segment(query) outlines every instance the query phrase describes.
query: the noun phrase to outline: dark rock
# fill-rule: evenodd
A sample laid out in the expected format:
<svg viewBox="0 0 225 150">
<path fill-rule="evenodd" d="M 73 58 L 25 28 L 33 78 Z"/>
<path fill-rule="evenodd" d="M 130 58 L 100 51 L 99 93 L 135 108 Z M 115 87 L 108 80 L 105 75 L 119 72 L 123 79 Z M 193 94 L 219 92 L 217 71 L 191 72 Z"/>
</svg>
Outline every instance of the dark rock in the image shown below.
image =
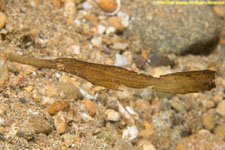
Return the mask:
<svg viewBox="0 0 225 150">
<path fill-rule="evenodd" d="M 19 101 L 22 103 L 26 103 L 27 100 L 24 98 L 19 98 Z"/>
<path fill-rule="evenodd" d="M 161 66 L 172 66 L 174 65 L 174 61 L 170 60 L 168 57 L 158 54 L 150 54 L 148 59 L 148 63 L 152 66 L 154 67 Z"/>
<path fill-rule="evenodd" d="M 5 141 L 5 138 L 3 133 L 0 133 L 0 141 Z"/>
<path fill-rule="evenodd" d="M 129 27 L 126 34 L 129 39 L 133 35 L 139 34 L 144 49 L 148 49 L 152 52 L 161 53 L 172 53 L 184 55 L 185 54 L 208 54 L 213 51 L 213 50 L 218 43 L 220 34 L 221 26 L 221 21 L 210 6 L 204 5 L 155 5 L 150 1 L 135 0 L 133 1 L 124 1 L 124 5 L 128 11 L 129 15 L 133 18 L 132 23 Z M 137 40 L 132 42 L 137 43 Z"/>
<path fill-rule="evenodd" d="M 138 56 L 135 61 L 135 65 L 136 64 L 138 68 L 143 69 L 144 69 L 144 68 L 146 61 L 143 57 L 144 56 L 139 55 Z"/>
<path fill-rule="evenodd" d="M 27 128 L 23 126 L 21 127 L 23 128 L 19 128 L 21 129 L 17 132 L 17 136 L 21 137 L 28 141 L 32 140 L 33 139 L 35 135 L 35 131 L 34 128 Z"/>
<path fill-rule="evenodd" d="M 17 133 L 18 136 L 23 138 L 28 141 L 33 140 L 37 133 L 38 134 L 40 133 L 49 134 L 53 129 L 52 125 L 45 120 L 44 117 L 36 115 L 32 115 L 28 117 L 27 116 L 28 120 L 24 121 L 20 126 L 20 128 L 18 132 Z"/>
<path fill-rule="evenodd" d="M 29 122 L 34 129 L 37 135 L 38 134 L 40 133 L 49 134 L 53 129 L 52 125 L 49 123 L 48 122 L 48 121 L 43 118 L 45 117 L 39 116 L 33 115 L 33 116 L 29 118 Z"/>
</svg>

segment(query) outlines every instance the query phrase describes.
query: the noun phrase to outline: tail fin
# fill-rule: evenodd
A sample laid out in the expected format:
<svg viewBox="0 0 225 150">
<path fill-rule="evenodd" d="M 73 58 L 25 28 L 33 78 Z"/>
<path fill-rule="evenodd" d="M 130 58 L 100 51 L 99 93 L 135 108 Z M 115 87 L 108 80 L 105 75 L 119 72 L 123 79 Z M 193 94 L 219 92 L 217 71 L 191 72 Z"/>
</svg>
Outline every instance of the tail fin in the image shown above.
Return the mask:
<svg viewBox="0 0 225 150">
<path fill-rule="evenodd" d="M 164 75 L 160 76 L 160 78 L 158 78 L 158 82 L 154 82 L 153 89 L 154 89 L 161 92 L 170 93 L 182 94 L 187 93 L 193 93 L 203 91 L 208 91 L 215 87 L 216 87 L 215 82 L 215 71 L 205 70 L 201 70 L 203 71 L 195 71 L 181 72 Z"/>
</svg>

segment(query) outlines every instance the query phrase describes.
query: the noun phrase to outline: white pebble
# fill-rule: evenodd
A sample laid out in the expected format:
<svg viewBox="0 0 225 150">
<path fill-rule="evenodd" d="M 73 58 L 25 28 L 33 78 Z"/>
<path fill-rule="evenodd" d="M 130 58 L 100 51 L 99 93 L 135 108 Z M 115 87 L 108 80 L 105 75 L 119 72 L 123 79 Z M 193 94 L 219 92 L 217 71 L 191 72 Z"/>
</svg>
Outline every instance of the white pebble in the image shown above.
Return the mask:
<svg viewBox="0 0 225 150">
<path fill-rule="evenodd" d="M 4 125 L 5 121 L 4 119 L 0 117 L 0 125 Z"/>
<path fill-rule="evenodd" d="M 113 121 L 119 121 L 120 119 L 120 114 L 116 111 L 112 109 L 108 109 L 108 111 L 107 109 L 105 113 L 106 119 L 106 120 Z"/>
<path fill-rule="evenodd" d="M 92 9 L 92 4 L 91 6 L 90 2 L 86 1 L 82 4 L 83 8 L 83 9 L 88 10 Z"/>
<path fill-rule="evenodd" d="M 128 120 L 130 120 L 128 121 L 134 124 L 135 121 L 134 120 L 130 115 L 125 109 L 119 102 L 117 102 L 118 108 L 119 113 L 120 111 L 121 116 L 124 116 L 122 117 Z"/>
<path fill-rule="evenodd" d="M 38 4 L 34 1 L 30 1 L 30 5 L 33 7 L 36 7 L 37 5 Z"/>
<path fill-rule="evenodd" d="M 73 20 L 75 21 L 73 21 L 75 25 L 80 26 L 81 24 L 80 20 L 76 19 Z"/>
<path fill-rule="evenodd" d="M 92 117 L 85 113 L 80 113 L 79 111 L 79 113 L 83 120 L 87 122 L 95 119 L 92 118 Z"/>
<path fill-rule="evenodd" d="M 109 35 L 115 33 L 116 30 L 115 27 L 110 26 L 110 28 L 109 26 L 106 30 L 106 34 Z"/>
<path fill-rule="evenodd" d="M 79 87 L 77 87 L 82 95 L 86 98 L 91 100 L 96 98 L 98 95 L 96 92 L 95 96 L 93 96 L 86 91 Z"/>
<path fill-rule="evenodd" d="M 137 137 L 138 133 L 138 131 L 137 127 L 133 125 L 134 126 L 130 126 L 130 128 L 128 125 L 127 129 L 124 130 L 122 136 L 123 139 L 133 140 Z"/>
<path fill-rule="evenodd" d="M 72 1 L 67 1 L 64 6 L 64 11 L 65 9 L 64 15 L 72 19 L 74 18 L 76 11 L 76 6 L 74 2 Z"/>
<path fill-rule="evenodd" d="M 127 48 L 128 44 L 126 43 L 113 43 L 112 49 L 113 47 L 113 49 L 124 50 Z"/>
<path fill-rule="evenodd" d="M 102 38 L 100 37 L 95 37 L 97 38 L 93 38 L 91 41 L 92 45 L 98 47 L 100 47 L 102 43 Z"/>
<path fill-rule="evenodd" d="M 98 23 L 97 30 L 98 35 L 99 34 L 103 34 L 105 32 L 106 28 L 106 26 L 99 24 Z"/>
<path fill-rule="evenodd" d="M 74 54 L 79 55 L 80 53 L 80 46 L 78 45 L 74 45 L 72 46 L 71 47 L 72 51 L 73 49 Z"/>
<path fill-rule="evenodd" d="M 138 119 L 139 118 L 137 113 L 133 110 L 133 108 L 129 106 L 127 106 L 125 107 L 127 111 L 133 118 Z"/>
<path fill-rule="evenodd" d="M 123 66 L 128 65 L 128 61 L 126 57 L 122 55 L 118 54 L 116 54 L 116 60 L 114 64 L 116 66 Z"/>
<path fill-rule="evenodd" d="M 119 11 L 117 15 L 118 17 L 121 21 L 124 26 L 124 27 L 128 27 L 129 23 L 129 15 L 121 11 Z"/>
<path fill-rule="evenodd" d="M 41 104 L 45 106 L 52 104 L 55 102 L 55 99 L 44 96 L 42 96 L 42 99 Z"/>
<path fill-rule="evenodd" d="M 197 133 L 201 134 L 205 134 L 206 133 L 210 134 L 210 131 L 209 131 L 205 129 L 202 129 Z"/>
<path fill-rule="evenodd" d="M 56 78 L 60 78 L 61 77 L 60 73 L 56 72 L 55 74 Z"/>
</svg>

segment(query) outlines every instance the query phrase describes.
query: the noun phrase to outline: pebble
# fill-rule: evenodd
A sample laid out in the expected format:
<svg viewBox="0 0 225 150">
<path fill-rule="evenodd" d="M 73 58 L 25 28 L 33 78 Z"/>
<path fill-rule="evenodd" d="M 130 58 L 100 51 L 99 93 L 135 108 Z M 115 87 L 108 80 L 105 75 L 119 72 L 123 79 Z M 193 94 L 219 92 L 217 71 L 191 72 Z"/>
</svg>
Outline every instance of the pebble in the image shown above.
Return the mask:
<svg viewBox="0 0 225 150">
<path fill-rule="evenodd" d="M 153 116 L 152 124 L 154 129 L 158 132 L 163 132 L 161 131 L 169 130 L 172 126 L 171 112 L 167 111 L 162 111 L 164 112 L 159 112 L 157 115 Z"/>
<path fill-rule="evenodd" d="M 149 65 L 154 67 L 163 66 L 172 66 L 174 65 L 174 61 L 169 59 L 168 57 L 163 55 L 157 54 L 152 53 L 152 55 L 151 53 L 148 57 L 148 63 L 151 64 Z"/>
<path fill-rule="evenodd" d="M 118 32 L 123 32 L 125 28 L 124 26 L 118 17 L 110 17 L 108 20 L 109 25 L 114 27 Z"/>
<path fill-rule="evenodd" d="M 128 121 L 129 123 L 134 124 L 134 119 L 132 117 L 125 109 L 119 102 L 117 102 L 118 108 L 118 110 L 122 117 Z"/>
<path fill-rule="evenodd" d="M 213 8 L 213 9 L 216 13 L 217 15 L 225 18 L 225 9 L 224 5 L 215 5 Z"/>
<path fill-rule="evenodd" d="M 76 100 L 80 98 L 82 96 L 79 90 L 75 85 L 70 82 L 60 82 L 59 87 L 63 92 L 66 98 L 68 98 Z"/>
<path fill-rule="evenodd" d="M 47 106 L 52 105 L 55 101 L 55 99 L 53 98 L 48 97 L 44 96 L 43 96 L 39 99 L 40 98 L 36 99 L 37 101 L 41 101 L 41 104 L 45 106 Z M 40 99 L 41 99 L 42 100 L 40 100 Z"/>
<path fill-rule="evenodd" d="M 69 104 L 67 102 L 63 101 L 57 101 L 55 102 L 51 105 L 47 107 L 47 110 L 50 115 L 54 115 L 60 111 L 61 111 L 69 107 Z"/>
<path fill-rule="evenodd" d="M 185 102 L 181 100 L 177 97 L 173 97 L 175 98 L 172 98 L 171 103 L 170 103 L 173 108 L 177 111 L 183 113 L 185 113 L 186 109 L 185 104 Z"/>
<path fill-rule="evenodd" d="M 116 30 L 115 27 L 110 26 L 110 28 L 109 26 L 106 30 L 106 35 L 109 35 L 115 33 Z"/>
<path fill-rule="evenodd" d="M 70 0 L 66 2 L 65 1 L 64 10 L 65 10 L 65 14 L 68 18 L 69 19 L 68 22 L 71 23 L 73 22 L 76 12 L 76 7 L 75 3 L 71 0 Z"/>
<path fill-rule="evenodd" d="M 0 30 L 4 27 L 7 19 L 6 15 L 2 12 L 0 12 Z"/>
<path fill-rule="evenodd" d="M 96 106 L 94 102 L 90 100 L 86 99 L 84 100 L 82 101 L 84 102 L 82 102 L 86 111 L 88 112 L 90 116 L 94 116 L 96 113 Z"/>
<path fill-rule="evenodd" d="M 189 5 L 189 7 L 175 5 L 171 5 L 171 7 L 165 7 L 162 5 L 155 5 L 150 2 L 152 1 L 146 1 L 137 5 L 136 3 L 129 1 L 123 1 L 129 10 L 129 14 L 132 15 L 132 26 L 129 26 L 128 30 L 125 32 L 130 34 L 127 35 L 135 34 L 139 34 L 142 44 L 142 48 L 150 50 L 151 54 L 153 52 L 164 54 L 169 53 L 184 54 L 193 53 L 197 54 L 208 53 L 212 50 L 209 43 L 216 43 L 216 38 L 220 36 L 218 31 L 221 30 L 221 21 L 212 9 L 212 7 L 205 5 L 198 6 L 196 5 Z M 202 44 L 198 44 L 200 40 Z M 194 32 L 198 30 L 198 33 Z"/>
<path fill-rule="evenodd" d="M 134 61 L 137 67 L 141 69 L 144 69 L 146 62 L 147 62 L 146 59 L 145 60 L 143 56 L 139 54 L 135 60 L 136 61 Z"/>
<path fill-rule="evenodd" d="M 124 51 L 123 56 L 125 56 L 127 58 L 128 64 L 132 64 L 133 62 L 133 56 L 131 51 Z M 132 67 L 132 66 L 131 65 L 131 67 Z"/>
<path fill-rule="evenodd" d="M 130 18 L 128 14 L 121 11 L 120 10 L 117 14 L 118 17 L 121 21 L 124 26 L 124 27 L 128 27 L 129 23 L 129 20 Z"/>
<path fill-rule="evenodd" d="M 92 117 L 85 113 L 79 113 L 82 119 L 86 122 L 93 120 L 94 120 Z"/>
<path fill-rule="evenodd" d="M 217 135 L 222 141 L 225 137 L 225 124 L 220 125 L 216 126 L 216 128 L 214 130 L 214 134 Z"/>
<path fill-rule="evenodd" d="M 117 91 L 117 96 L 119 100 L 132 99 L 133 99 L 133 95 L 129 92 L 131 91 L 125 90 L 123 91 Z"/>
<path fill-rule="evenodd" d="M 58 80 L 61 76 L 61 74 L 57 72 L 55 74 L 56 78 L 58 78 Z"/>
<path fill-rule="evenodd" d="M 4 119 L 0 117 L 0 126 L 4 126 L 5 123 L 5 119 Z"/>
<path fill-rule="evenodd" d="M 22 97 L 18 99 L 20 100 L 19 101 L 22 103 L 26 103 L 28 101 L 24 98 Z"/>
<path fill-rule="evenodd" d="M 152 113 L 149 113 L 152 111 L 151 106 L 149 102 L 149 101 L 142 99 L 136 99 L 135 102 L 135 107 L 138 111 L 143 112 L 143 116 L 146 112 L 148 115 Z"/>
<path fill-rule="evenodd" d="M 126 57 L 117 53 L 116 55 L 116 59 L 114 65 L 117 66 L 123 66 L 128 65 L 128 61 Z"/>
<path fill-rule="evenodd" d="M 223 100 L 224 101 L 220 101 L 216 109 L 216 112 L 221 115 L 224 116 L 225 116 L 225 101 Z"/>
<path fill-rule="evenodd" d="M 106 30 L 106 26 L 102 25 L 103 24 L 98 24 L 97 27 L 97 33 L 99 34 L 103 34 Z"/>
<path fill-rule="evenodd" d="M 104 139 L 105 142 L 109 144 L 114 143 L 117 141 L 115 140 L 119 138 L 116 136 L 117 132 L 114 128 L 109 128 L 108 126 L 108 130 L 102 129 L 101 130 L 97 135 L 97 138 L 100 139 Z"/>
<path fill-rule="evenodd" d="M 96 37 L 92 39 L 91 42 L 94 47 L 100 47 L 102 44 L 102 38 L 100 37 Z"/>
<path fill-rule="evenodd" d="M 141 53 L 141 55 L 144 59 L 148 59 L 149 53 L 147 50 L 143 50 Z"/>
<path fill-rule="evenodd" d="M 151 101 L 154 95 L 153 96 L 154 93 L 151 88 L 152 87 L 146 87 L 148 88 L 144 88 L 140 93 L 140 95 L 144 100 L 148 101 Z"/>
<path fill-rule="evenodd" d="M 31 124 L 24 125 L 22 124 L 19 129 L 17 133 L 17 136 L 21 137 L 28 141 L 33 139 L 36 133 L 35 134 L 35 129 L 33 128 Z"/>
<path fill-rule="evenodd" d="M 111 121 L 119 121 L 120 119 L 120 114 L 116 111 L 112 109 L 107 109 L 105 113 L 106 119 L 106 120 Z"/>
<path fill-rule="evenodd" d="M 54 97 L 58 96 L 59 91 L 57 90 L 58 89 L 50 85 L 47 85 L 46 89 L 45 90 L 48 97 Z"/>
<path fill-rule="evenodd" d="M 137 112 L 134 111 L 132 107 L 128 106 L 125 107 L 125 108 L 128 113 L 132 116 L 132 118 L 139 120 L 139 116 Z"/>
<path fill-rule="evenodd" d="M 95 33 L 96 32 L 96 28 L 95 28 L 98 24 L 98 19 L 95 15 L 85 14 L 84 17 L 95 27 L 90 29 L 92 33 Z M 89 34 L 89 31 L 86 32 L 84 31 L 86 34 Z"/>
<path fill-rule="evenodd" d="M 14 73 L 14 74 L 18 72 L 17 65 L 16 67 L 15 63 L 8 61 L 7 64 L 8 71 Z"/>
<path fill-rule="evenodd" d="M 37 7 L 39 4 L 38 0 L 30 0 L 30 5 L 33 7 Z"/>
<path fill-rule="evenodd" d="M 61 1 L 59 0 L 49 0 L 56 8 L 60 8 L 61 6 Z"/>
<path fill-rule="evenodd" d="M 199 132 L 199 133 L 192 135 L 186 138 L 184 138 L 180 141 L 179 142 L 176 148 L 176 150 L 185 150 L 189 149 L 189 150 L 193 149 L 194 150 L 202 150 L 200 149 L 209 150 L 224 150 L 225 148 L 225 142 L 212 134 L 209 132 Z"/>
<path fill-rule="evenodd" d="M 112 48 L 114 49 L 121 50 L 125 50 L 128 46 L 128 44 L 126 43 L 113 43 Z"/>
<path fill-rule="evenodd" d="M 144 123 L 145 128 L 140 130 L 139 135 L 144 136 L 142 137 L 147 137 L 153 134 L 154 133 L 154 129 L 152 125 L 153 124 L 151 124 L 146 121 Z"/>
<path fill-rule="evenodd" d="M 5 112 L 6 114 L 6 112 L 8 109 L 8 105 L 4 104 L 0 104 L 0 115 L 3 115 Z"/>
<path fill-rule="evenodd" d="M 0 11 L 4 12 L 5 8 L 5 0 L 0 0 Z"/>
<path fill-rule="evenodd" d="M 157 67 L 153 69 L 151 69 L 152 73 L 151 74 L 155 77 L 160 77 L 160 75 L 168 74 L 172 72 L 171 71 L 170 67 L 166 66 L 168 67 L 163 66 L 161 67 Z"/>
<path fill-rule="evenodd" d="M 0 92 L 2 88 L 3 89 L 7 83 L 8 81 L 8 71 L 7 66 L 5 62 L 5 61 L 0 60 Z M 1 17 L 0 19 L 1 21 Z"/>
<path fill-rule="evenodd" d="M 30 29 L 32 30 L 30 31 L 33 36 L 37 38 L 40 37 L 39 33 L 41 32 L 36 28 L 32 28 L 34 29 Z M 42 48 L 40 51 L 44 52 L 44 50 Z"/>
<path fill-rule="evenodd" d="M 97 3 L 98 5 L 103 11 L 111 13 L 109 12 L 112 12 L 116 10 L 118 6 L 117 5 L 117 1 L 115 0 L 97 0 Z"/>
<path fill-rule="evenodd" d="M 213 107 L 215 107 L 215 102 L 211 100 L 203 100 L 202 102 L 204 109 L 209 109 Z"/>
<path fill-rule="evenodd" d="M 74 19 L 73 23 L 77 26 L 80 26 L 81 25 L 81 21 L 78 19 Z"/>
<path fill-rule="evenodd" d="M 30 140 L 31 140 L 36 136 L 34 135 L 42 133 L 45 134 L 50 134 L 48 133 L 52 132 L 53 128 L 44 118 L 43 116 L 37 115 L 32 115 L 27 117 L 28 120 L 24 120 L 19 126 L 17 133 L 16 131 L 17 136 L 21 137 L 29 141 Z"/>
<path fill-rule="evenodd" d="M 77 55 L 79 55 L 81 53 L 80 46 L 78 45 L 73 45 L 69 48 L 71 48 L 73 53 Z"/>
<path fill-rule="evenodd" d="M 66 119 L 64 113 L 61 111 L 58 113 L 57 114 L 54 118 L 54 123 L 56 130 L 59 134 L 61 134 L 65 133 L 66 129 Z"/>
<path fill-rule="evenodd" d="M 66 147 L 71 147 L 73 143 L 77 142 L 76 141 L 75 138 L 78 138 L 73 135 L 68 133 L 66 133 L 62 135 L 64 142 L 64 143 Z"/>
<path fill-rule="evenodd" d="M 207 111 L 209 112 L 205 112 L 202 117 L 202 121 L 204 126 L 207 130 L 212 130 L 215 126 L 215 121 L 216 123 L 215 116 L 216 115 L 214 111 Z"/>
<path fill-rule="evenodd" d="M 138 142 L 138 146 L 142 149 L 140 150 L 156 150 L 155 146 L 150 142 L 146 140 L 142 140 Z"/>
<path fill-rule="evenodd" d="M 122 136 L 123 139 L 127 139 L 131 141 L 135 139 L 136 138 L 138 134 L 138 130 L 136 126 L 134 125 L 132 126 L 128 126 L 127 129 L 124 130 Z"/>
<path fill-rule="evenodd" d="M 82 3 L 83 9 L 88 10 L 92 9 L 92 7 L 93 7 L 91 3 L 87 1 L 86 1 Z"/>
<path fill-rule="evenodd" d="M 24 88 L 27 92 L 31 92 L 33 89 L 33 87 L 32 86 L 28 86 Z"/>
<path fill-rule="evenodd" d="M 48 123 L 47 120 L 45 120 L 43 116 L 38 115 L 34 115 L 30 117 L 29 118 L 29 124 L 31 124 L 31 125 L 34 129 L 36 134 L 42 133 L 47 134 L 49 134 L 53 129 L 51 125 L 51 124 Z"/>
</svg>

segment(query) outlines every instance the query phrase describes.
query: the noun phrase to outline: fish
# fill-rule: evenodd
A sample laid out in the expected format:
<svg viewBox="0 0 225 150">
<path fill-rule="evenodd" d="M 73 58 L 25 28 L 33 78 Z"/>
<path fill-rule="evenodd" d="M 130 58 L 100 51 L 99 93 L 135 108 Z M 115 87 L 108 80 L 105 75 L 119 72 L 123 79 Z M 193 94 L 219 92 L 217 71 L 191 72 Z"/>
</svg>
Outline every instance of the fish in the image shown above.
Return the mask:
<svg viewBox="0 0 225 150">
<path fill-rule="evenodd" d="M 204 91 L 209 91 L 216 87 L 215 80 L 216 71 L 208 70 L 187 71 L 183 72 L 179 72 L 162 75 L 159 77 L 154 77 L 150 75 L 144 74 L 140 74 L 134 71 L 121 67 L 110 65 L 100 64 L 88 62 L 80 60 L 73 58 L 67 58 L 45 59 L 41 59 L 27 56 L 25 57 L 20 56 L 11 52 L 9 52 L 6 59 L 10 61 L 22 64 L 30 65 L 39 68 L 43 68 L 54 69 L 78 76 L 86 80 L 94 85 L 105 87 L 109 89 L 116 90 L 121 90 L 121 85 L 130 88 L 137 88 L 135 89 L 144 88 L 150 86 L 155 90 L 164 93 L 179 94 L 196 93 Z"/>
</svg>

